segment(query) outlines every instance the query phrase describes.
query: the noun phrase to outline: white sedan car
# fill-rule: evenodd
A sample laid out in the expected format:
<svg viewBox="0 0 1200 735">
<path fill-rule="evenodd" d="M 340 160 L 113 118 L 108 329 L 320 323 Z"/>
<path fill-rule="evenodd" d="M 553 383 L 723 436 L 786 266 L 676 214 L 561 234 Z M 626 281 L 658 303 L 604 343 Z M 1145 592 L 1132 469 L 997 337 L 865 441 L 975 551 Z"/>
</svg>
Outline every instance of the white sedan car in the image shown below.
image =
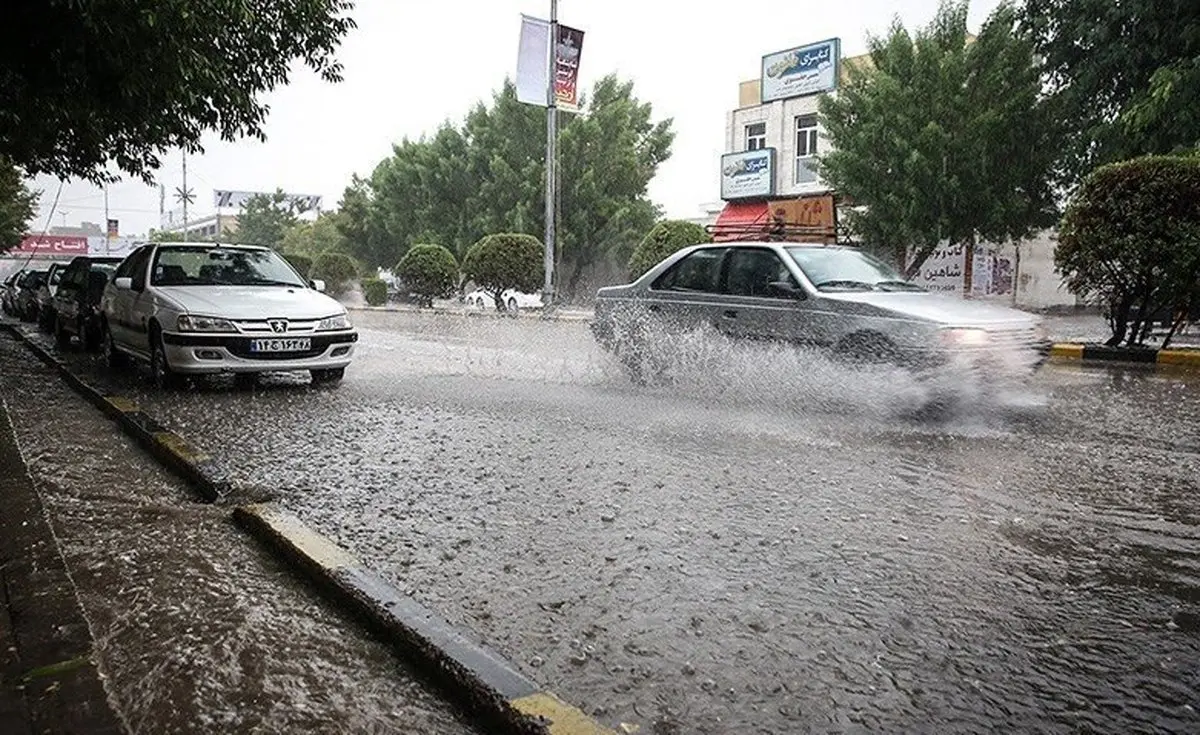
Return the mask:
<svg viewBox="0 0 1200 735">
<path fill-rule="evenodd" d="M 149 363 L 155 382 L 162 387 L 180 383 L 182 376 L 229 373 L 249 379 L 256 373 L 282 371 L 310 371 L 314 383 L 338 382 L 352 358 L 358 336 L 341 304 L 321 292 L 325 285 L 319 281 L 308 282 L 281 256 L 266 247 L 199 243 L 161 243 L 138 246 L 117 268 L 102 298 L 102 337 L 109 366 L 120 367 L 132 357 Z"/>
<path fill-rule="evenodd" d="M 538 293 L 526 293 L 507 288 L 501 295 L 501 301 L 509 311 L 517 311 L 521 309 L 542 309 L 542 296 Z M 477 289 L 465 295 L 464 300 L 467 306 L 484 310 L 495 308 L 495 300 L 492 294 L 481 289 Z"/>
</svg>

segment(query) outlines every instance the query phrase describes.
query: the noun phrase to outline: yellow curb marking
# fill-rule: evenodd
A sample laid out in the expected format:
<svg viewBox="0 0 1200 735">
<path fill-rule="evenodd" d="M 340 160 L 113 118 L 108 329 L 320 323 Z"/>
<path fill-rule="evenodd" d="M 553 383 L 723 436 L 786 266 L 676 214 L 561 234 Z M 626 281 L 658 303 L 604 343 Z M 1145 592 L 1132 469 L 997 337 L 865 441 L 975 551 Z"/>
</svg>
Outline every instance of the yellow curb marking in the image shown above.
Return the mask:
<svg viewBox="0 0 1200 735">
<path fill-rule="evenodd" d="M 1053 357 L 1062 357 L 1076 359 L 1082 359 L 1084 350 L 1084 346 L 1080 344 L 1054 344 L 1051 348 L 1050 355 Z"/>
<path fill-rule="evenodd" d="M 552 694 L 545 692 L 540 692 L 513 700 L 510 704 L 517 710 L 523 714 L 536 717 L 543 717 L 550 721 L 548 730 L 551 735 L 616 735 L 615 731 L 603 727 L 597 723 L 578 709 L 561 701 Z"/>
<path fill-rule="evenodd" d="M 208 460 L 209 456 L 195 449 L 180 436 L 172 432 L 166 431 L 153 434 L 154 440 L 185 461 L 191 463 L 196 463 Z"/>
<path fill-rule="evenodd" d="M 119 411 L 125 413 L 137 412 L 139 409 L 138 405 L 130 399 L 119 396 L 109 396 L 105 398 L 106 402 Z"/>
<path fill-rule="evenodd" d="M 1200 367 L 1200 351 L 1194 350 L 1159 350 L 1156 360 L 1158 364 Z"/>
<path fill-rule="evenodd" d="M 327 538 L 313 531 L 297 518 L 289 513 L 280 512 L 264 506 L 251 505 L 243 507 L 246 512 L 256 516 L 303 555 L 317 562 L 323 569 L 334 570 L 344 567 L 360 566 L 361 562 L 349 552 Z"/>
</svg>

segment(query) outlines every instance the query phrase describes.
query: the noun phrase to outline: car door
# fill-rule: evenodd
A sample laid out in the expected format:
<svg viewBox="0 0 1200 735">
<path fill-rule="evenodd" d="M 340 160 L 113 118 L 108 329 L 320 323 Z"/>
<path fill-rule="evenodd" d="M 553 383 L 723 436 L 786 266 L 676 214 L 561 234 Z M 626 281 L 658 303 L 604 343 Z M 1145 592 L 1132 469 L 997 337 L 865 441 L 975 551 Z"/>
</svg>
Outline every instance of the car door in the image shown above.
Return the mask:
<svg viewBox="0 0 1200 735">
<path fill-rule="evenodd" d="M 84 278 L 88 268 L 87 260 L 80 258 L 72 261 L 65 269 L 62 275 L 53 300 L 58 317 L 62 323 L 71 331 L 75 331 L 75 325 L 78 315 L 78 300 Z"/>
<path fill-rule="evenodd" d="M 811 328 L 807 296 L 788 266 L 773 248 L 762 246 L 742 246 L 730 250 L 721 287 L 726 299 L 717 323 L 721 332 L 733 338 L 785 342 L 805 344 L 819 342 L 819 338 Z"/>
<path fill-rule="evenodd" d="M 715 325 L 725 302 L 720 286 L 725 257 L 729 250 L 727 247 L 699 248 L 681 259 L 656 279 L 644 295 L 645 306 L 654 320 L 670 333 L 688 332 Z"/>
<path fill-rule="evenodd" d="M 140 351 L 145 343 L 145 339 L 140 332 L 134 313 L 134 303 L 140 293 L 132 288 L 128 289 L 116 288 L 115 281 L 119 278 L 127 278 L 134 279 L 134 274 L 140 272 L 144 284 L 146 268 L 151 250 L 151 246 L 143 246 L 130 254 L 118 267 L 106 292 L 104 311 L 109 330 L 115 343 Z"/>
<path fill-rule="evenodd" d="M 131 333 L 129 345 L 137 351 L 148 355 L 150 351 L 149 334 L 150 319 L 157 313 L 157 305 L 153 291 L 149 288 L 151 267 L 154 259 L 155 247 L 147 247 L 140 261 L 135 264 L 131 277 L 132 279 L 129 328 Z"/>
</svg>

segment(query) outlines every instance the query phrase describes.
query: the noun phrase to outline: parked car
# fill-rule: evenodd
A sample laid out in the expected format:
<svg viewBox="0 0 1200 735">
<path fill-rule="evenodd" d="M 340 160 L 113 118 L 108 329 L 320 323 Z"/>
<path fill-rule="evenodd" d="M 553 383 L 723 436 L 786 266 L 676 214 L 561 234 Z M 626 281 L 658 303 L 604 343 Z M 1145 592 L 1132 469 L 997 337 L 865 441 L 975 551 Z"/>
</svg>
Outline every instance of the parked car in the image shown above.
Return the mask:
<svg viewBox="0 0 1200 735">
<path fill-rule="evenodd" d="M 285 259 L 267 247 L 202 243 L 163 243 L 141 245 L 122 261 L 105 289 L 101 305 L 101 330 L 107 361 L 116 369 L 132 358 L 148 363 L 156 384 L 163 386 L 178 384 L 185 375 L 230 373 L 244 377 L 264 372 L 309 370 L 314 383 L 339 382 L 352 359 L 358 334 L 352 327 L 344 307 L 324 293 L 323 281 L 306 281 Z"/>
<path fill-rule="evenodd" d="M 38 289 L 36 296 L 38 320 L 38 326 L 44 331 L 51 331 L 54 323 L 55 311 L 53 299 L 62 275 L 67 263 L 55 262 L 48 265 L 46 277 Z"/>
<path fill-rule="evenodd" d="M 522 309 L 537 309 L 543 307 L 541 295 L 521 292 L 511 289 L 502 292 L 501 301 L 509 311 L 516 311 Z M 468 307 L 483 309 L 495 309 L 495 299 L 491 294 L 481 289 L 477 289 L 464 296 L 464 301 Z"/>
<path fill-rule="evenodd" d="M 16 296 L 18 289 L 17 283 L 27 270 L 24 269 L 18 269 L 7 277 L 0 286 L 0 306 L 5 314 L 16 316 Z"/>
<path fill-rule="evenodd" d="M 692 246 L 669 256 L 631 284 L 599 289 L 591 328 L 600 344 L 617 355 L 638 381 L 667 369 L 653 343 L 690 330 L 710 328 L 731 338 L 761 340 L 822 347 L 854 362 L 887 362 L 910 368 L 919 373 L 948 366 L 984 369 L 1018 377 L 1028 375 L 1048 354 L 1049 346 L 1036 317 L 1007 307 L 930 293 L 904 279 L 887 264 L 853 247 L 782 242 L 739 242 Z"/>
<path fill-rule="evenodd" d="M 118 257 L 79 256 L 72 260 L 63 270 L 53 302 L 55 314 L 53 332 L 60 347 L 68 346 L 72 336 L 77 337 L 81 346 L 89 352 L 99 350 L 101 333 L 101 319 L 100 306 L 105 286 L 122 259 Z"/>
<path fill-rule="evenodd" d="M 38 290 L 45 281 L 47 271 L 30 269 L 25 272 L 17 282 L 14 310 L 15 314 L 24 321 L 36 321 L 38 316 L 38 307 L 37 294 Z"/>
</svg>

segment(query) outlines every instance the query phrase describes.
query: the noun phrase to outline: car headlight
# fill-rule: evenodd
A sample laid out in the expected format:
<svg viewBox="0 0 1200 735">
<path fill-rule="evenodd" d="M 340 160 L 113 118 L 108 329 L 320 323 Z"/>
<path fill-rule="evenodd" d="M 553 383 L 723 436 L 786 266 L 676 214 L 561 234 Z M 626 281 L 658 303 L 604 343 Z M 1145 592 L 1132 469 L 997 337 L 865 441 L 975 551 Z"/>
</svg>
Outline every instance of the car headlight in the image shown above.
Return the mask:
<svg viewBox="0 0 1200 735">
<path fill-rule="evenodd" d="M 943 344 L 955 347 L 975 347 L 985 345 L 988 341 L 988 336 L 986 330 L 974 328 L 948 328 L 940 330 L 940 336 Z"/>
<path fill-rule="evenodd" d="M 178 316 L 177 323 L 178 331 L 185 332 L 238 332 L 237 328 L 230 320 L 222 318 L 191 315 L 185 315 Z"/>
<path fill-rule="evenodd" d="M 317 331 L 330 331 L 350 329 L 351 325 L 347 315 L 344 313 L 342 314 L 321 319 L 318 323 L 317 327 Z"/>
</svg>

